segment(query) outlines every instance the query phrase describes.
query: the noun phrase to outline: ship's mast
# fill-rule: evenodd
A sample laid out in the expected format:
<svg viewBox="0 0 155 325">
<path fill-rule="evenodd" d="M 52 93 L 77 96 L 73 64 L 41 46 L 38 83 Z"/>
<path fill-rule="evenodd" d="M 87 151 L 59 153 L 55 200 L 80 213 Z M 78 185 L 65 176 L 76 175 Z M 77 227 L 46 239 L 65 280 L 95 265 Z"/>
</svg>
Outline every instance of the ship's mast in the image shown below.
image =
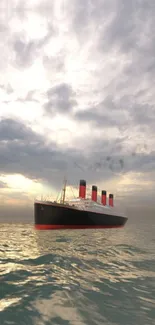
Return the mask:
<svg viewBox="0 0 155 325">
<path fill-rule="evenodd" d="M 63 192 L 62 202 L 64 205 L 65 199 L 66 187 L 67 181 L 68 180 L 64 179 L 64 183 Z"/>
</svg>

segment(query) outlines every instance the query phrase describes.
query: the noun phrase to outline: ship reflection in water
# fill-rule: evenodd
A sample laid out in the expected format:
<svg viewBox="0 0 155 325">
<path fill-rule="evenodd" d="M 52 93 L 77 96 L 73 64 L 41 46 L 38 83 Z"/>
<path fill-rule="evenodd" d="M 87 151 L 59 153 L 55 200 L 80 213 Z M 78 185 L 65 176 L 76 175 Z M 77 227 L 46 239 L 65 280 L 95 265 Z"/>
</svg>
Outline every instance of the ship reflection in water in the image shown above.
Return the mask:
<svg viewBox="0 0 155 325">
<path fill-rule="evenodd" d="M 71 324 L 75 325 L 114 324 L 153 324 L 154 305 L 155 301 L 154 296 L 155 284 L 154 243 L 150 241 L 152 232 L 147 234 L 145 229 L 133 232 L 133 225 L 128 223 L 128 227 L 122 229 L 90 230 L 38 231 L 34 230 L 33 225 L 22 225 L 18 226 L 8 225 L 3 225 L 1 229 L 1 248 L 0 256 L 1 262 L 0 266 L 2 287 L 0 309 L 1 325 L 6 324 L 5 320 L 14 324 Z M 9 231 L 10 235 L 9 239 L 6 235 Z"/>
</svg>

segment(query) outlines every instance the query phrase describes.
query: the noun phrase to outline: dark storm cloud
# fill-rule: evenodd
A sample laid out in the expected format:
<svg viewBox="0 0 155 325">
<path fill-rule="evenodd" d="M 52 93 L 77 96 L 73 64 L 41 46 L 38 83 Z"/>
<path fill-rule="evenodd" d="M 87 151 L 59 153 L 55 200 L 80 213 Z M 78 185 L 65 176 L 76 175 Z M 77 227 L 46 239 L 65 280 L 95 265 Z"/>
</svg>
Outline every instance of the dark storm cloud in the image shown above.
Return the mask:
<svg viewBox="0 0 155 325">
<path fill-rule="evenodd" d="M 134 107 L 134 111 L 131 112 L 131 114 L 133 117 L 133 123 L 137 124 L 137 127 L 138 125 L 141 130 L 143 126 L 147 127 L 149 130 L 154 132 L 155 122 L 155 109 L 153 104 L 151 105 L 150 105 L 146 103 L 145 104 L 141 103 L 135 103 Z"/>
<path fill-rule="evenodd" d="M 9 119 L 2 119 L 0 122 L 0 141 L 15 141 L 22 140 L 26 142 L 26 141 L 30 141 L 32 138 L 32 141 L 38 139 L 38 137 L 32 132 L 30 128 L 27 127 L 23 124 L 18 121 L 13 120 L 8 118 Z"/>
<path fill-rule="evenodd" d="M 10 119 L 5 119 L 0 122 L 0 158 L 1 162 L 0 169 L 1 173 L 21 173 L 29 177 L 35 178 L 48 179 L 48 173 L 50 174 L 51 170 L 56 168 L 61 169 L 63 168 L 63 163 L 59 157 L 59 155 L 64 156 L 56 150 L 56 145 L 52 142 L 51 147 L 47 147 L 42 137 L 37 134 L 35 134 L 32 130 L 21 123 Z"/>
<path fill-rule="evenodd" d="M 74 118 L 82 123 L 90 123 L 94 126 L 102 129 L 109 128 L 116 128 L 123 133 L 126 132 L 130 132 L 131 126 L 136 130 L 142 132 L 146 133 L 146 141 L 150 135 L 154 136 L 155 118 L 155 109 L 153 104 L 150 104 L 145 101 L 141 100 L 141 98 L 128 95 L 129 96 L 123 96 L 119 100 L 115 101 L 115 97 L 107 96 L 101 103 L 96 106 L 81 111 L 77 111 L 74 115 Z"/>
<path fill-rule="evenodd" d="M 72 155 L 72 151 L 67 149 L 63 151 L 59 150 L 54 142 L 47 146 L 43 137 L 35 133 L 28 127 L 22 123 L 19 122 L 12 119 L 3 119 L 0 123 L 0 159 L 1 163 L 0 165 L 1 173 L 6 172 L 21 172 L 27 175 L 35 177 L 44 178 L 44 174 L 46 179 L 50 178 L 52 168 L 55 173 L 62 170 L 66 167 L 67 161 L 69 161 Z M 75 150 L 75 155 L 72 156 L 76 159 L 78 155 Z"/>
<path fill-rule="evenodd" d="M 155 152 L 153 152 L 149 155 L 143 154 L 136 154 L 135 156 L 122 154 L 123 143 L 126 139 L 116 139 L 112 141 L 100 138 L 100 140 L 92 143 L 92 149 L 89 156 L 84 151 L 69 149 L 64 146 L 62 151 L 55 143 L 51 143 L 47 146 L 43 138 L 24 125 L 19 122 L 10 119 L 0 121 L 0 174 L 11 173 L 20 173 L 31 179 L 49 182 L 55 189 L 60 189 L 65 174 L 70 182 L 77 185 L 80 178 L 85 178 L 88 182 L 93 183 L 103 180 L 111 179 L 118 173 L 125 173 L 129 171 L 137 171 L 143 172 L 154 171 L 155 167 Z"/>
<path fill-rule="evenodd" d="M 128 125 L 128 120 L 125 115 L 124 117 L 124 112 L 118 113 L 115 114 L 115 115 L 106 109 L 105 110 L 104 105 L 102 109 L 98 109 L 97 107 L 92 108 L 88 110 L 79 111 L 74 115 L 76 119 L 82 123 L 92 123 L 95 127 L 104 128 L 110 127 L 123 128 Z"/>
<path fill-rule="evenodd" d="M 73 107 L 77 105 L 77 103 L 75 97 L 76 94 L 74 92 L 71 86 L 65 83 L 63 83 L 55 86 L 48 90 L 47 93 L 48 101 L 45 103 L 44 107 L 47 113 L 52 114 L 56 112 L 64 113 L 69 112 L 73 109 Z"/>
<path fill-rule="evenodd" d="M 51 182 L 52 186 L 59 187 L 65 175 L 69 175 L 70 180 L 74 182 L 74 180 L 84 176 L 93 181 L 102 177 L 106 179 L 112 176 L 110 169 L 106 170 L 109 163 L 104 165 L 103 161 L 106 157 L 106 153 L 100 147 L 95 145 L 95 153 L 93 146 L 91 156 L 88 158 L 84 153 L 75 149 L 69 149 L 66 147 L 61 150 L 55 143 L 51 143 L 47 146 L 43 138 L 31 131 L 32 130 L 21 123 L 10 119 L 0 121 L 0 173 L 21 173 L 28 177 L 35 179 L 42 179 Z M 102 146 L 106 148 L 109 143 L 105 140 L 102 141 Z M 97 170 L 98 176 L 93 172 Z M 102 165 L 99 159 L 100 157 L 102 160 Z"/>
<path fill-rule="evenodd" d="M 126 95 L 121 97 L 117 102 L 113 103 L 109 101 L 108 103 L 105 101 L 103 102 L 104 106 L 108 108 L 111 113 L 112 116 L 116 117 L 116 124 L 117 124 L 119 128 L 123 123 L 125 128 L 128 126 L 130 131 L 131 125 L 133 128 L 137 128 L 137 130 L 147 132 L 147 129 L 150 133 L 154 132 L 155 120 L 155 108 L 153 103 L 148 103 L 144 97 L 143 98 L 144 94 L 142 90 L 141 94 L 140 92 L 135 95 Z M 117 118 L 117 111 L 121 112 L 119 117 Z"/>
</svg>

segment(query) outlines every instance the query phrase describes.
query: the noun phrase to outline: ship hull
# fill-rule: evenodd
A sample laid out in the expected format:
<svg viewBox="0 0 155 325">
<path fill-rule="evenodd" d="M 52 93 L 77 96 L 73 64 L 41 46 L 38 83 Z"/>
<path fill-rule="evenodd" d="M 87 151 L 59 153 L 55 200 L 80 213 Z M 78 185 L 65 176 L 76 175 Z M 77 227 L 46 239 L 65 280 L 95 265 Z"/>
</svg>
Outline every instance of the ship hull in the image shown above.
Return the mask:
<svg viewBox="0 0 155 325">
<path fill-rule="evenodd" d="M 124 226 L 128 218 L 122 216 L 103 213 L 98 213 L 91 211 L 81 210 L 67 206 L 58 204 L 38 203 L 34 203 L 34 213 L 35 225 L 36 229 L 75 229 L 84 229 L 89 228 L 87 229 L 98 228 L 119 228 Z"/>
</svg>

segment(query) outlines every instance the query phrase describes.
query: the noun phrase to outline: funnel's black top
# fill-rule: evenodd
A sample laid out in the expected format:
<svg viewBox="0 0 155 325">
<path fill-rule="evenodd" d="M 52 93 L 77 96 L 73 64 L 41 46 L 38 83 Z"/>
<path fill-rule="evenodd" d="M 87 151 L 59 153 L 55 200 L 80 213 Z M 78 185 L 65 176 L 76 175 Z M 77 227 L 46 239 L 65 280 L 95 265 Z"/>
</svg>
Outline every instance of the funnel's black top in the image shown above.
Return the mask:
<svg viewBox="0 0 155 325">
<path fill-rule="evenodd" d="M 92 187 L 92 191 L 98 192 L 97 191 L 97 186 L 93 185 Z"/>
<path fill-rule="evenodd" d="M 106 191 L 104 190 L 102 190 L 102 195 L 106 195 Z"/>
<path fill-rule="evenodd" d="M 86 186 L 86 181 L 84 180 L 80 180 L 80 186 Z"/>
<path fill-rule="evenodd" d="M 109 194 L 109 198 L 112 198 L 113 200 L 113 194 Z"/>
</svg>

